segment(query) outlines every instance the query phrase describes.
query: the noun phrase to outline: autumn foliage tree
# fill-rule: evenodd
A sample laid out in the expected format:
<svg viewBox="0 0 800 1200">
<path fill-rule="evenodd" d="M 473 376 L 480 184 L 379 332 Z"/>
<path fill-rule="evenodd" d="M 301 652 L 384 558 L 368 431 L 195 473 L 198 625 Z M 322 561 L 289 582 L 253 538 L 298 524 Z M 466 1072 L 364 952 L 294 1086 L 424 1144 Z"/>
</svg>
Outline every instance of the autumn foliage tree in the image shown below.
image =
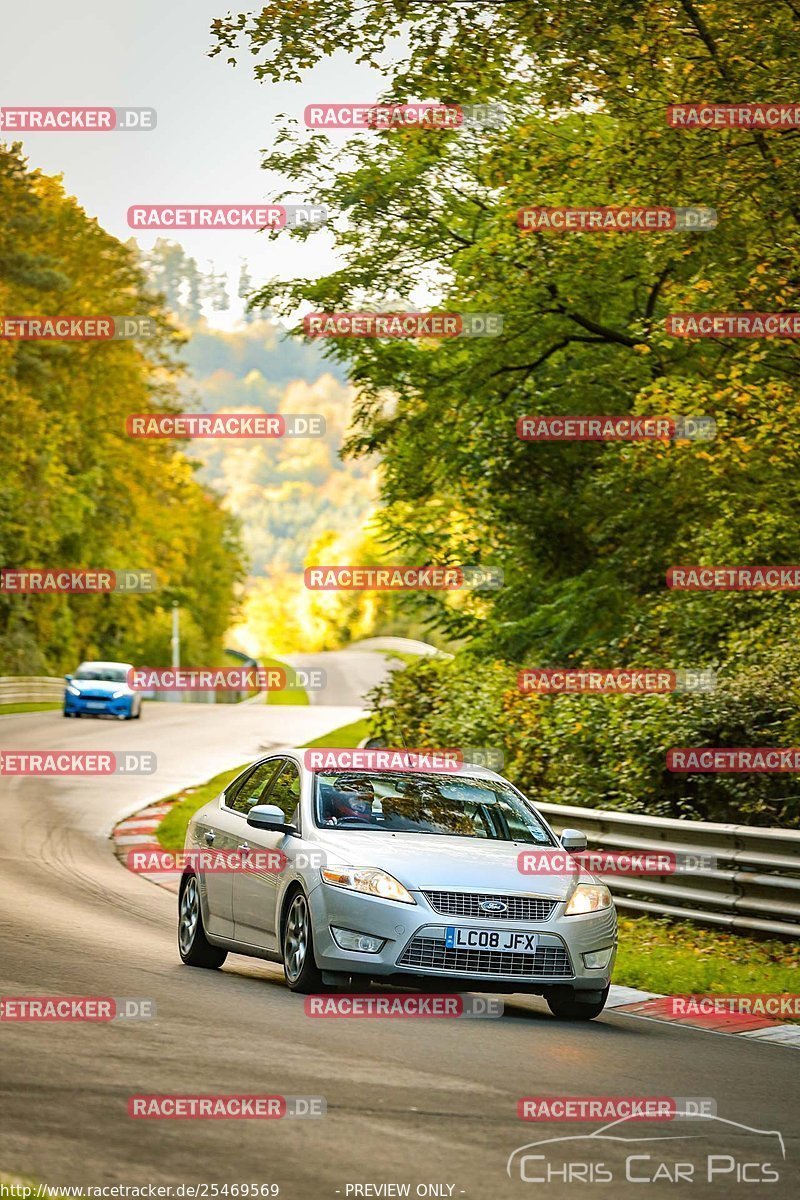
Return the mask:
<svg viewBox="0 0 800 1200">
<path fill-rule="evenodd" d="M 800 95 L 798 7 L 785 0 L 519 0 L 513 3 L 422 4 L 415 0 L 278 0 L 214 22 L 215 50 L 236 61 L 248 50 L 263 81 L 293 80 L 334 49 L 346 50 L 384 76 L 383 100 L 498 104 L 506 123 L 481 129 L 368 131 L 340 143 L 289 120 L 264 161 L 298 189 L 330 205 L 342 266 L 321 278 L 266 285 L 261 301 L 294 313 L 302 303 L 324 310 L 419 306 L 417 296 L 433 296 L 439 309 L 503 313 L 502 337 L 414 342 L 335 338 L 328 352 L 347 364 L 359 394 L 350 452 L 382 454 L 386 530 L 410 561 L 483 561 L 503 566 L 507 585 L 477 607 L 435 611 L 456 635 L 471 637 L 472 698 L 507 749 L 528 746 L 518 771 L 550 796 L 718 816 L 747 811 L 755 820 L 798 819 L 797 788 L 775 776 L 749 789 L 723 775 L 678 781 L 664 770 L 664 752 L 674 738 L 716 744 L 792 744 L 798 709 L 790 668 L 798 635 L 797 599 L 788 594 L 684 594 L 666 591 L 665 574 L 671 564 L 800 562 L 796 343 L 791 340 L 679 339 L 669 336 L 664 318 L 683 311 L 799 311 L 800 134 L 797 129 L 675 129 L 667 121 L 667 105 L 689 102 L 784 101 Z M 724 683 L 716 701 L 591 698 L 519 698 L 513 687 L 517 665 L 714 666 Z M 525 443 L 514 432 L 521 414 L 710 414 L 718 424 L 712 443 Z M 707 205 L 717 210 L 717 228 L 694 232 L 557 234 L 519 229 L 515 215 L 525 205 Z M 444 745 L 459 738 L 458 667 L 425 667 L 398 700 L 413 739 L 433 706 Z M 481 680 L 493 663 L 503 664 L 508 682 L 507 702 Z M 559 773 L 568 753 L 576 769 Z"/>
<path fill-rule="evenodd" d="M 0 565 L 7 567 L 139 569 L 154 572 L 158 590 L 144 595 L 0 595 L 0 673 L 55 673 L 73 667 L 79 657 L 169 662 L 170 606 L 177 600 L 183 608 L 185 659 L 206 662 L 221 652 L 221 640 L 231 617 L 241 567 L 236 529 L 216 498 L 196 482 L 193 469 L 175 442 L 136 442 L 125 435 L 127 414 L 178 410 L 176 353 L 180 342 L 159 299 L 149 291 L 135 252 L 108 234 L 64 193 L 60 180 L 28 169 L 19 146 L 0 146 L 0 311 L 3 315 L 134 316 L 151 318 L 158 332 L 148 341 L 0 341 Z"/>
</svg>

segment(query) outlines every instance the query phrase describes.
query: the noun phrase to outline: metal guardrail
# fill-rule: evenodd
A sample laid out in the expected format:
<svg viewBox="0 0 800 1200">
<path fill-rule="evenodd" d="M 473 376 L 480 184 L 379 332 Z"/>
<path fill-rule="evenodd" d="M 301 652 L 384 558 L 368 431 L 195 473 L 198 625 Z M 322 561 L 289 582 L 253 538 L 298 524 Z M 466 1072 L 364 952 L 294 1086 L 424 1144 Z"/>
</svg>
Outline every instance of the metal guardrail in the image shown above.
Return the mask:
<svg viewBox="0 0 800 1200">
<path fill-rule="evenodd" d="M 47 702 L 58 703 L 63 700 L 65 685 L 64 678 L 24 676 L 11 676 L 9 677 L 0 677 L 0 704 Z"/>
<path fill-rule="evenodd" d="M 47 702 L 59 703 L 63 700 L 66 684 L 64 678 L 14 676 L 0 677 L 0 704 Z M 145 699 L 163 702 L 228 703 L 265 703 L 265 693 L 257 692 L 251 696 L 244 692 L 219 693 L 204 691 L 179 692 L 151 691 L 143 694 Z"/>
<path fill-rule="evenodd" d="M 743 931 L 754 931 L 786 937 L 800 937 L 800 831 L 655 817 L 634 813 L 543 803 L 536 805 L 559 834 L 566 826 L 584 829 L 590 846 L 609 850 L 670 851 L 714 857 L 717 866 L 701 866 L 686 873 L 639 877 L 621 875 L 601 876 L 611 889 L 617 906 L 624 911 L 682 918 Z"/>
</svg>

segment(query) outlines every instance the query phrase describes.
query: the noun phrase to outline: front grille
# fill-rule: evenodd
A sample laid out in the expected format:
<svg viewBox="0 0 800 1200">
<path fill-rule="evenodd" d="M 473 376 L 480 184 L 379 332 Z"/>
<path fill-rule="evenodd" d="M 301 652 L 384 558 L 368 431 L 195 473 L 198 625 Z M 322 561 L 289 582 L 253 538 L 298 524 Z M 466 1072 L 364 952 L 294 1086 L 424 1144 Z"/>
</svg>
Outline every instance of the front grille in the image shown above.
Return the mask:
<svg viewBox="0 0 800 1200">
<path fill-rule="evenodd" d="M 505 895 L 497 893 L 474 893 L 440 890 L 431 890 L 422 892 L 430 904 L 439 913 L 454 916 L 492 920 L 546 921 L 552 914 L 559 901 L 520 895 Z M 483 901 L 502 902 L 508 906 L 505 912 L 486 912 L 480 906 Z"/>
<path fill-rule="evenodd" d="M 540 946 L 533 955 L 507 951 L 448 948 L 444 940 L 416 935 L 409 943 L 398 960 L 398 966 L 420 969 L 432 969 L 446 971 L 455 975 L 464 974 L 480 974 L 492 976 L 511 976 L 523 978 L 558 977 L 571 977 L 572 971 L 569 956 L 562 946 Z"/>
</svg>

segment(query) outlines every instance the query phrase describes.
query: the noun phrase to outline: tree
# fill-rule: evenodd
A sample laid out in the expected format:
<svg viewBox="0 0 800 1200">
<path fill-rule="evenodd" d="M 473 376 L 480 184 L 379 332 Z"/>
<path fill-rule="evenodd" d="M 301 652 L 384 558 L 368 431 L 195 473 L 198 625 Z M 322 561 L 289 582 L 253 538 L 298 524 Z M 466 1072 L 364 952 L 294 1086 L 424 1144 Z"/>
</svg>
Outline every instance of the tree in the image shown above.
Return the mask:
<svg viewBox="0 0 800 1200">
<path fill-rule="evenodd" d="M 486 129 L 368 131 L 340 146 L 288 123 L 263 165 L 283 173 L 291 190 L 311 193 L 337 215 L 333 225 L 341 267 L 320 279 L 267 283 L 258 298 L 279 312 L 419 306 L 413 298 L 432 294 L 439 310 L 503 313 L 502 337 L 417 342 L 334 339 L 327 353 L 347 366 L 359 396 L 350 453 L 382 455 L 384 531 L 409 561 L 484 562 L 504 566 L 507 587 L 475 604 L 436 609 L 453 634 L 471 633 L 476 653 L 512 664 L 713 665 L 730 674 L 767 668 L 766 653 L 795 641 L 793 600 L 774 594 L 684 595 L 665 591 L 665 571 L 676 563 L 796 562 L 800 504 L 796 443 L 798 358 L 794 341 L 682 340 L 667 335 L 665 317 L 680 311 L 800 310 L 800 277 L 796 271 L 800 170 L 797 130 L 728 129 L 686 132 L 667 125 L 667 105 L 690 101 L 781 100 L 798 92 L 796 7 L 790 3 L 672 0 L 541 0 L 499 5 L 423 5 L 407 0 L 309 0 L 215 21 L 215 53 L 250 51 L 259 79 L 292 80 L 334 48 L 347 50 L 385 75 L 384 100 L 499 104 L 508 116 L 505 125 Z M 515 437 L 521 414 L 712 414 L 719 430 L 713 443 L 526 443 Z M 530 205 L 712 205 L 720 223 L 708 232 L 561 235 L 518 228 L 517 210 Z M 749 687 L 734 688 L 752 719 L 753 736 L 763 724 Z M 551 726 L 546 750 L 557 763 L 568 726 Z M 385 53 L 401 31 L 409 52 L 401 63 Z M 791 723 L 775 710 L 774 737 L 790 737 Z M 577 698 L 570 711 L 579 722 L 586 700 Z"/>
<path fill-rule="evenodd" d="M 78 657 L 138 658 L 141 650 L 160 645 L 161 662 L 169 662 L 169 640 L 162 640 L 171 599 L 178 598 L 191 610 L 197 630 L 196 650 L 201 662 L 217 656 L 233 607 L 242 567 L 235 526 L 215 497 L 196 482 L 193 469 L 176 442 L 138 442 L 125 435 L 125 419 L 128 414 L 179 411 L 177 358 L 181 340 L 163 307 L 150 290 L 134 250 L 110 236 L 64 193 L 60 180 L 28 170 L 19 145 L 0 149 L 0 312 L 18 315 L 133 316 L 150 318 L 157 333 L 150 340 L 52 342 L 0 340 L 0 443 L 4 450 L 0 483 L 0 561 L 6 567 L 145 569 L 155 573 L 159 590 L 144 595 L 0 595 L 0 673 L 56 673 L 74 666 Z"/>
</svg>

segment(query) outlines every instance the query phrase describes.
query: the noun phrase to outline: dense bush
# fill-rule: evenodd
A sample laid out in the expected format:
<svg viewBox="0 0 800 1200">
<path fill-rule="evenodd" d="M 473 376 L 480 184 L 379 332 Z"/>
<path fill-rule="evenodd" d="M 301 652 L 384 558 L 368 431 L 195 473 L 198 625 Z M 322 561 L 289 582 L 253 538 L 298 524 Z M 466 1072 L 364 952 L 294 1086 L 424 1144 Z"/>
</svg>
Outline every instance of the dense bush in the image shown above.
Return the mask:
<svg viewBox="0 0 800 1200">
<path fill-rule="evenodd" d="M 381 736 L 392 745 L 401 737 L 410 746 L 480 746 L 500 748 L 505 758 L 505 773 L 527 794 L 540 801 L 645 812 L 656 815 L 748 824 L 800 826 L 800 804 L 793 776 L 778 774 L 679 774 L 666 770 L 666 752 L 672 747 L 797 746 L 800 742 L 800 652 L 772 654 L 737 670 L 721 672 L 714 693 L 621 696 L 603 695 L 524 695 L 517 690 L 515 666 L 465 655 L 451 661 L 424 659 L 395 675 L 374 693 Z"/>
</svg>

